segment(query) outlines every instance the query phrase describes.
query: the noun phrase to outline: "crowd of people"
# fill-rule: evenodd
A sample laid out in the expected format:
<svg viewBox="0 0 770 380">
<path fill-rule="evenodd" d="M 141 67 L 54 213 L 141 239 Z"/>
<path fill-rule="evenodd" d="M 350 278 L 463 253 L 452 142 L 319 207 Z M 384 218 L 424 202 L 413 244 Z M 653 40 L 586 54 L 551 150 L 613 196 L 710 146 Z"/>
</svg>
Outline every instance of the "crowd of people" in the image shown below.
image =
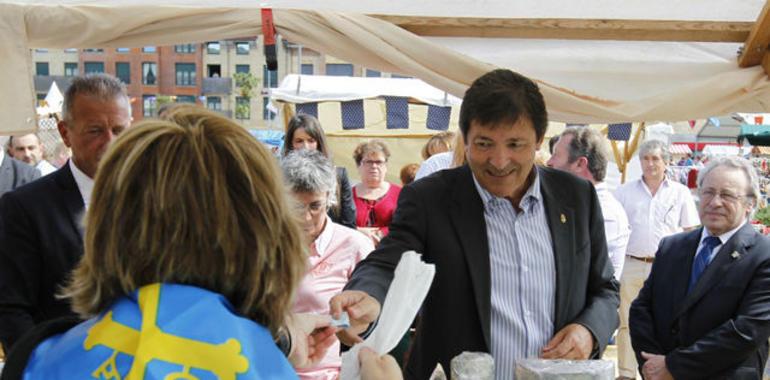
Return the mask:
<svg viewBox="0 0 770 380">
<path fill-rule="evenodd" d="M 568 128 L 551 142 L 551 159 L 538 164 L 548 122 L 545 102 L 535 82 L 509 70 L 494 70 L 475 80 L 465 93 L 460 112 L 460 133 L 438 133 L 423 148 L 424 162 L 401 168 L 401 185 L 386 181 L 390 151 L 382 140 L 363 141 L 352 152 L 360 182 L 352 183 L 345 168 L 334 165 L 322 125 L 312 116 L 299 114 L 289 120 L 279 160 L 234 121 L 191 104 L 169 107 L 159 117 L 133 124 L 124 84 L 109 75 L 95 74 L 75 78 L 65 94 L 59 133 L 72 155 L 58 170 L 42 158 L 42 143 L 37 135 L 12 136 L 0 161 L 0 279 L 0 343 L 9 355 L 1 379 L 165 377 L 193 378 L 207 371 L 220 378 L 277 378 L 334 379 L 340 376 L 342 350 L 362 342 L 375 328 L 398 262 L 405 251 L 416 251 L 437 270 L 405 353 L 394 350 L 394 356 L 363 349 L 359 356 L 363 379 L 428 379 L 439 363 L 445 370 L 462 351 L 488 352 L 495 361 L 495 379 L 513 379 L 520 358 L 599 359 L 616 331 L 620 378 L 635 378 L 638 371 L 645 379 L 762 378 L 770 333 L 770 241 L 747 223 L 760 198 L 756 169 L 743 158 L 714 158 L 698 173 L 696 193 L 666 175 L 670 158 L 667 144 L 651 139 L 638 147 L 643 176 L 611 191 L 604 182 L 610 155 L 605 137 L 591 128 Z"/>
</svg>

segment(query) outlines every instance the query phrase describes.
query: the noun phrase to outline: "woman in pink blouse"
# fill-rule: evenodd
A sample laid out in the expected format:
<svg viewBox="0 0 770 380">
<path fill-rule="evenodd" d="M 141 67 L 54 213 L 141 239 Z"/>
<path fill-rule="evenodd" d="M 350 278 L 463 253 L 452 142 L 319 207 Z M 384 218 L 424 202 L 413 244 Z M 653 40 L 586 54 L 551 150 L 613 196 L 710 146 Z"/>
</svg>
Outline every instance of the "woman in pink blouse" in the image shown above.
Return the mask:
<svg viewBox="0 0 770 380">
<path fill-rule="evenodd" d="M 356 163 L 361 180 L 353 189 L 353 196 L 356 207 L 356 223 L 360 231 L 366 233 L 376 245 L 388 232 L 388 228 L 397 204 L 398 197 L 401 190 L 400 186 L 384 181 L 387 173 L 387 164 L 390 154 L 386 145 L 381 140 L 372 140 L 358 145 L 354 151 L 353 157 Z"/>
<path fill-rule="evenodd" d="M 301 219 L 308 246 L 308 268 L 297 292 L 293 312 L 330 315 L 329 300 L 343 289 L 354 269 L 356 264 L 374 249 L 372 242 L 364 235 L 357 231 L 333 222 L 326 213 L 337 199 L 335 194 L 337 187 L 335 168 L 326 157 L 318 151 L 297 150 L 291 152 L 280 161 L 287 186 L 296 201 L 297 211 Z M 335 380 L 339 375 L 341 363 L 340 354 L 340 344 L 338 340 L 328 350 L 326 355 L 317 366 L 297 370 L 301 379 Z"/>
</svg>

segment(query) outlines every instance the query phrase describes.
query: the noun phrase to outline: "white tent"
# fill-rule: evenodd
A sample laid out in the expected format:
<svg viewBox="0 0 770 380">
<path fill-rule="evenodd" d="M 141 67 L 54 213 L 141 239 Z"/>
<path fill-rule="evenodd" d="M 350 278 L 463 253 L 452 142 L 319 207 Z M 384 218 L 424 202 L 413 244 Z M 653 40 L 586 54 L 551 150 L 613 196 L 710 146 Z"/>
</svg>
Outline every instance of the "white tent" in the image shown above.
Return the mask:
<svg viewBox="0 0 770 380">
<path fill-rule="evenodd" d="M 260 2 L 233 0 L 210 2 L 195 0 L 150 1 L 146 0 L 123 1 L 51 0 L 42 1 L 0 0 L 0 66 L 5 78 L 0 85 L 0 112 L 5 118 L 0 134 L 32 129 L 33 100 L 31 48 L 137 47 L 151 44 L 160 45 L 252 36 L 261 33 L 260 7 L 273 7 L 275 27 L 288 40 L 376 70 L 409 74 L 460 98 L 472 79 L 497 66 L 512 68 L 539 81 L 553 120 L 582 123 L 695 119 L 734 112 L 770 112 L 770 81 L 761 66 L 739 68 L 735 57 L 743 39 L 754 41 L 744 54 L 770 65 L 765 46 L 770 23 L 765 0 L 630 0 L 619 3 L 611 0 L 548 0 L 511 2 L 503 0 L 388 1 L 356 0 L 302 1 L 279 0 Z M 551 39 L 514 39 L 510 36 L 533 37 L 545 36 Z M 608 40 L 618 35 L 638 42 Z M 725 42 L 658 42 L 663 41 L 729 41 Z M 395 24 L 429 37 L 420 37 Z"/>
</svg>

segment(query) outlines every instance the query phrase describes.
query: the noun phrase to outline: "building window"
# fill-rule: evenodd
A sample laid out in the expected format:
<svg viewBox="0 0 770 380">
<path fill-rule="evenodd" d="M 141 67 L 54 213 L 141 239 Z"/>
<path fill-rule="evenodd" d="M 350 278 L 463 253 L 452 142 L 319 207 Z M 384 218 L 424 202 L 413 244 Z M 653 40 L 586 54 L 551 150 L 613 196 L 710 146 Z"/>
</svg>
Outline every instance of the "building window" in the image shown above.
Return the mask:
<svg viewBox="0 0 770 380">
<path fill-rule="evenodd" d="M 207 64 L 208 77 L 211 78 L 216 78 L 221 77 L 221 65 L 217 64 L 209 64 L 208 66 Z"/>
<path fill-rule="evenodd" d="M 191 95 L 177 95 L 176 98 L 176 102 L 179 103 L 188 103 L 195 104 L 196 102 L 196 97 Z"/>
<path fill-rule="evenodd" d="M 68 53 L 77 53 L 78 51 L 78 49 L 74 48 L 68 48 L 63 50 L 65 51 L 63 52 Z"/>
<path fill-rule="evenodd" d="M 242 97 L 237 95 L 236 100 L 236 106 L 235 113 L 236 119 L 245 120 L 250 119 L 250 102 L 249 98 Z"/>
<path fill-rule="evenodd" d="M 239 55 L 248 55 L 250 51 L 250 43 L 248 42 L 235 42 L 236 49 L 236 53 Z"/>
<path fill-rule="evenodd" d="M 126 84 L 130 84 L 130 63 L 126 62 L 116 62 L 115 67 L 116 77 Z"/>
<path fill-rule="evenodd" d="M 333 76 L 353 76 L 353 64 L 326 64 L 326 75 Z"/>
<path fill-rule="evenodd" d="M 195 63 L 175 63 L 176 71 L 176 86 L 196 86 L 196 70 Z"/>
<path fill-rule="evenodd" d="M 156 46 L 146 46 L 142 48 L 142 51 L 146 53 L 153 53 L 157 52 L 157 50 Z"/>
<path fill-rule="evenodd" d="M 221 111 L 222 109 L 221 97 L 211 96 L 213 97 L 208 97 L 206 98 L 207 102 L 206 101 L 207 108 L 212 110 Z"/>
<path fill-rule="evenodd" d="M 269 99 L 268 97 L 264 97 L 262 98 L 263 102 L 263 120 L 273 120 L 275 117 L 277 115 L 268 108 L 269 103 Z"/>
<path fill-rule="evenodd" d="M 157 85 L 157 63 L 151 62 L 143 62 L 142 65 L 142 83 L 145 85 Z"/>
<path fill-rule="evenodd" d="M 195 51 L 195 44 L 182 44 L 180 45 L 175 45 L 175 52 L 178 53 L 194 53 Z"/>
<path fill-rule="evenodd" d="M 366 72 L 366 77 L 381 77 L 381 72 L 376 70 L 367 69 Z"/>
<path fill-rule="evenodd" d="M 313 64 L 302 64 L 301 67 L 301 74 L 304 75 L 313 75 L 314 71 L 314 69 Z"/>
<path fill-rule="evenodd" d="M 248 74 L 250 71 L 250 65 L 246 64 L 237 64 L 235 67 L 235 72 L 238 73 L 244 73 Z"/>
<path fill-rule="evenodd" d="M 105 72 L 104 67 L 104 62 L 84 62 L 84 73 L 86 74 L 99 73 L 103 73 Z"/>
<path fill-rule="evenodd" d="M 130 52 L 130 48 L 116 48 L 116 52 L 119 53 L 128 53 Z"/>
<path fill-rule="evenodd" d="M 104 51 L 103 49 L 99 48 L 87 48 L 82 50 L 86 53 L 103 53 Z"/>
<path fill-rule="evenodd" d="M 74 62 L 65 62 L 64 65 L 64 75 L 67 77 L 77 76 L 78 74 L 78 63 Z"/>
<path fill-rule="evenodd" d="M 220 54 L 221 49 L 221 45 L 220 42 L 216 41 L 217 42 L 208 42 L 206 45 L 208 54 L 216 55 Z"/>
<path fill-rule="evenodd" d="M 157 108 L 157 101 L 155 95 L 143 95 L 143 117 L 152 117 L 156 114 Z"/>
<path fill-rule="evenodd" d="M 47 62 L 36 62 L 36 75 L 41 76 L 48 76 L 49 74 L 49 63 Z"/>
<path fill-rule="evenodd" d="M 277 76 L 277 72 L 272 72 L 268 70 L 266 65 L 263 65 L 263 87 L 266 88 L 278 88 L 277 84 L 278 80 Z"/>
</svg>

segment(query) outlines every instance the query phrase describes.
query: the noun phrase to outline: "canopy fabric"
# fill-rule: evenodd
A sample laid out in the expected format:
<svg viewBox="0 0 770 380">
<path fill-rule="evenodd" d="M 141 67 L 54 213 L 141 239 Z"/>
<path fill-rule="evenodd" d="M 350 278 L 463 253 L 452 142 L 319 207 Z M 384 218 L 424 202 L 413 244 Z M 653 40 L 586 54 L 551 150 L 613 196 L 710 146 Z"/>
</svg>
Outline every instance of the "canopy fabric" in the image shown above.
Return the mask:
<svg viewBox="0 0 770 380">
<path fill-rule="evenodd" d="M 669 149 L 670 150 L 670 154 L 675 155 L 683 155 L 692 154 L 692 150 L 690 148 L 687 144 L 672 144 Z"/>
<path fill-rule="evenodd" d="M 426 104 L 441 106 L 455 106 L 461 104 L 461 99 L 429 85 L 418 79 L 392 78 L 375 78 L 309 75 L 300 75 L 292 74 L 285 77 L 278 88 L 270 89 L 270 96 L 272 100 L 294 103 L 301 103 L 331 101 L 348 101 L 362 99 L 370 99 L 382 96 L 391 96 L 412 98 Z"/>
<path fill-rule="evenodd" d="M 34 94 L 30 48 L 138 47 L 148 45 L 165 45 L 252 36 L 260 33 L 259 5 L 274 7 L 276 29 L 288 40 L 372 69 L 411 75 L 459 98 L 476 77 L 498 66 L 507 67 L 532 77 L 540 84 L 552 120 L 579 123 L 596 123 L 663 120 L 668 121 L 685 120 L 735 112 L 770 112 L 770 81 L 759 66 L 739 70 L 735 61 L 736 44 L 705 44 L 556 41 L 490 39 L 447 39 L 419 37 L 392 24 L 360 13 L 524 17 L 656 18 L 660 19 L 753 21 L 764 3 L 760 0 L 735 0 L 629 1 L 621 8 L 606 0 L 571 2 L 551 0 L 514 5 L 500 0 L 492 0 L 479 3 L 461 1 L 387 2 L 340 0 L 325 2 L 277 1 L 258 3 L 241 0 L 210 2 L 191 0 L 159 3 L 146 0 L 131 1 L 16 1 L 0 0 L 0 68 L 8 79 L 0 87 L 0 112 L 5 118 L 0 134 L 34 130 Z M 287 9 L 319 6 L 332 10 Z"/>
</svg>

